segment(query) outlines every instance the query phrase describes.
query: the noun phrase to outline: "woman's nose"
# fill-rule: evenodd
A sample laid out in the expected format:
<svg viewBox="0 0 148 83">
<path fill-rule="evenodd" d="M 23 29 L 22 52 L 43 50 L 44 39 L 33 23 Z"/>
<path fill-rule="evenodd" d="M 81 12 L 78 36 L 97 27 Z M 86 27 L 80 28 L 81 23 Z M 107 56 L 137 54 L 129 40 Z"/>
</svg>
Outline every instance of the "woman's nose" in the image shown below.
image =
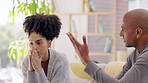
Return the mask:
<svg viewBox="0 0 148 83">
<path fill-rule="evenodd" d="M 35 43 L 33 46 L 34 49 L 37 49 L 37 45 Z"/>
<path fill-rule="evenodd" d="M 30 44 L 30 49 L 37 49 L 37 45 L 36 44 L 32 44 L 31 46 Z"/>
</svg>

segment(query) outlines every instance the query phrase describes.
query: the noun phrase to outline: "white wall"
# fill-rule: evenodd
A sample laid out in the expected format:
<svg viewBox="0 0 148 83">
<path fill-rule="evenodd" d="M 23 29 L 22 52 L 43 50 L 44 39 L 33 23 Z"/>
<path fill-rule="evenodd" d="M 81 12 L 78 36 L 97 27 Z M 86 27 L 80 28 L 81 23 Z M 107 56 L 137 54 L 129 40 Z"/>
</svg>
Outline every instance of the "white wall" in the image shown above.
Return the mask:
<svg viewBox="0 0 148 83">
<path fill-rule="evenodd" d="M 69 28 L 68 21 L 68 15 L 59 15 L 60 19 L 61 19 L 62 25 L 61 33 L 58 39 L 56 39 L 54 45 L 54 49 L 58 51 L 66 54 L 70 62 L 80 62 L 79 57 L 75 54 L 75 50 L 72 45 L 72 44 L 69 39 L 67 35 L 65 34 L 68 32 L 69 32 L 68 26 Z M 82 0 L 57 0 L 57 5 L 59 5 L 58 7 L 59 7 L 58 11 L 55 12 L 72 13 L 81 13 L 82 11 Z M 87 16 L 83 15 L 83 16 L 74 15 L 76 16 L 72 16 L 72 20 L 74 21 L 74 27 L 76 31 L 81 31 L 79 32 L 86 33 L 87 31 Z M 81 42 L 81 36 L 80 36 L 78 37 L 77 37 Z M 61 3 L 63 5 L 60 5 Z"/>
</svg>

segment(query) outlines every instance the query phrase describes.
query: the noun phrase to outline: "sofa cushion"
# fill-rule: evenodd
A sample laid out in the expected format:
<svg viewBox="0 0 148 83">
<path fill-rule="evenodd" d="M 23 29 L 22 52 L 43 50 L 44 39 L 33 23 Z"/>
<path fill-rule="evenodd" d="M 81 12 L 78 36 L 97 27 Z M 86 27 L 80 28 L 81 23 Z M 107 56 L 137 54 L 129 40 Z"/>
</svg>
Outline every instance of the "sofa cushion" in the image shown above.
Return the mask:
<svg viewBox="0 0 148 83">
<path fill-rule="evenodd" d="M 81 63 L 71 63 L 70 66 L 73 73 L 80 78 L 89 80 L 93 79 L 85 72 L 84 71 L 85 66 Z"/>
<path fill-rule="evenodd" d="M 126 62 L 109 62 L 104 69 L 105 72 L 111 76 L 114 77 L 118 75 L 122 69 L 122 68 L 125 63 Z"/>
</svg>

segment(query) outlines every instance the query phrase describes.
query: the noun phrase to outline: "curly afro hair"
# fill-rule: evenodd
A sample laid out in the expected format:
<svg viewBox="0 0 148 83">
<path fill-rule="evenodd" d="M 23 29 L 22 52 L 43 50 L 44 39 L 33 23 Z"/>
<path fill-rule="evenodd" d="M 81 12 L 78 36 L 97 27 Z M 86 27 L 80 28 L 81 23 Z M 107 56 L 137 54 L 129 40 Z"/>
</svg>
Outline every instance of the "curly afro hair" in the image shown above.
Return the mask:
<svg viewBox="0 0 148 83">
<path fill-rule="evenodd" d="M 48 40 L 53 40 L 53 39 L 58 37 L 59 35 L 62 23 L 61 23 L 59 18 L 57 17 L 59 16 L 53 15 L 48 15 L 41 14 L 37 14 L 33 15 L 26 17 L 24 22 L 23 25 L 24 32 L 28 34 L 29 37 L 32 32 L 36 32 L 36 33 L 41 35 L 47 39 Z"/>
</svg>

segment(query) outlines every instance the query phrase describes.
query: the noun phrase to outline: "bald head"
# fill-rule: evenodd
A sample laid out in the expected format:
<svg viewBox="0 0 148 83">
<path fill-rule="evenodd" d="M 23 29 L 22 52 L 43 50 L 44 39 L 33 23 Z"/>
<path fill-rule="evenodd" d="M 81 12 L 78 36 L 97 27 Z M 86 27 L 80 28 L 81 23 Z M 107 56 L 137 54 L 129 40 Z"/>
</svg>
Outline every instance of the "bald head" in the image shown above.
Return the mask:
<svg viewBox="0 0 148 83">
<path fill-rule="evenodd" d="M 129 23 L 129 26 L 132 28 L 141 28 L 145 30 L 147 33 L 148 31 L 148 11 L 144 9 L 136 9 L 132 10 L 128 12 L 124 15 L 123 21 Z"/>
</svg>

